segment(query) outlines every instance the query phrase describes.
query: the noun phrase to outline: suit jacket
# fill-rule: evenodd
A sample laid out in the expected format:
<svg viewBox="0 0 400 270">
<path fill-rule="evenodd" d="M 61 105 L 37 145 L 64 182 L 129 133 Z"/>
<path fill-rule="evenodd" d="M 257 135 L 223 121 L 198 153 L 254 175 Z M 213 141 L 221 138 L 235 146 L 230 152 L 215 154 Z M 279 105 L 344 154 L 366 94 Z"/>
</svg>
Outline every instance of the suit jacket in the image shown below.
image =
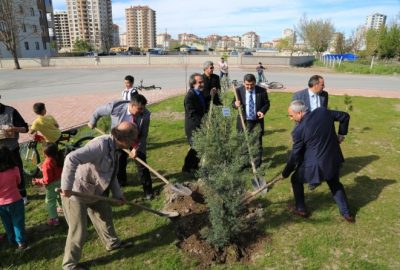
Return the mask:
<svg viewBox="0 0 400 270">
<path fill-rule="evenodd" d="M 293 96 L 292 100 L 301 100 L 306 105 L 309 110 L 311 109 L 310 103 L 310 99 L 308 89 L 307 87 L 306 89 L 302 90 L 299 91 L 294 93 Z M 318 94 L 320 98 L 321 107 L 327 108 L 328 106 L 328 92 L 327 92 L 323 90 L 322 92 Z"/>
<path fill-rule="evenodd" d="M 219 90 L 221 89 L 219 76 L 215 74 L 211 74 L 211 75 L 212 76 L 208 77 L 203 73 L 202 75 L 204 83 L 203 91 L 202 93 L 206 100 L 206 111 L 208 112 L 211 100 L 211 95 L 210 90 L 215 87 L 215 88 Z M 213 99 L 212 101 L 214 105 L 222 105 L 222 103 L 218 94 L 215 94 Z"/>
<path fill-rule="evenodd" d="M 265 115 L 269 109 L 270 107 L 270 102 L 268 98 L 267 90 L 264 88 L 260 87 L 256 85 L 255 88 L 256 108 L 255 106 L 256 112 L 261 112 Z M 242 112 L 244 117 L 246 117 L 246 90 L 244 86 L 242 86 L 236 89 L 240 103 L 241 101 L 242 107 Z M 261 126 L 263 131 L 264 126 L 263 124 L 264 122 L 265 116 L 264 118 L 259 120 L 262 124 Z M 236 98 L 232 101 L 232 105 L 235 109 L 235 105 L 234 105 Z M 240 120 L 240 116 L 238 116 L 238 120 L 240 124 L 240 128 L 241 126 Z"/>
<path fill-rule="evenodd" d="M 190 89 L 186 95 L 184 100 L 185 116 L 185 133 L 189 141 L 191 141 L 192 134 L 194 130 L 200 127 L 202 119 L 206 112 L 206 105 L 201 102 L 199 97 L 197 95 L 193 89 Z"/>
<path fill-rule="evenodd" d="M 91 118 L 89 122 L 91 125 L 95 126 L 100 117 L 105 116 L 111 116 L 111 128 L 115 127 L 122 122 L 125 115 L 128 109 L 129 101 L 119 100 L 120 101 L 115 101 L 101 106 L 96 109 Z M 150 123 L 150 119 L 151 113 L 146 108 L 142 114 L 138 115 L 136 118 L 139 134 L 138 133 L 139 143 L 139 147 L 137 150 L 145 154 L 146 154 L 148 132 Z"/>
<path fill-rule="evenodd" d="M 350 117 L 348 113 L 337 111 L 327 110 L 326 108 L 320 107 L 311 112 L 307 112 L 300 123 L 292 130 L 293 144 L 292 151 L 286 166 L 282 174 L 284 177 L 288 177 L 292 171 L 296 170 L 297 178 L 304 183 L 306 181 L 313 184 L 319 183 L 323 180 L 331 180 L 338 179 L 340 167 L 344 160 L 338 140 L 334 123 L 336 121 L 340 121 L 338 133 L 343 136 L 347 134 Z"/>
</svg>

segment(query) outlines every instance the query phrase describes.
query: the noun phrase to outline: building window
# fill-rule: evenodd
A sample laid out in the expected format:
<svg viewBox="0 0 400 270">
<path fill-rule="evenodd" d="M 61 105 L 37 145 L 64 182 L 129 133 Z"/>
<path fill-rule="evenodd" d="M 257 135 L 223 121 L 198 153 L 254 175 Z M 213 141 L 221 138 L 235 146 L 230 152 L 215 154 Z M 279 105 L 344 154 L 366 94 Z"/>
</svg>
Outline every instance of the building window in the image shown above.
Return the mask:
<svg viewBox="0 0 400 270">
<path fill-rule="evenodd" d="M 34 9 L 32 8 L 30 8 L 30 14 L 31 16 L 35 16 Z"/>
<path fill-rule="evenodd" d="M 39 42 L 35 42 L 35 44 L 36 50 L 40 50 L 40 47 Z"/>
<path fill-rule="evenodd" d="M 1 22 L 0 20 L 0 31 L 5 31 L 6 28 L 4 22 Z"/>
<path fill-rule="evenodd" d="M 47 46 L 46 42 L 43 41 L 43 49 L 46 50 L 47 50 Z"/>
<path fill-rule="evenodd" d="M 25 49 L 28 50 L 29 50 L 29 43 L 28 42 L 24 42 Z"/>
<path fill-rule="evenodd" d="M 33 32 L 36 33 L 37 31 L 37 26 L 36 25 L 32 25 Z"/>
<path fill-rule="evenodd" d="M 19 11 L 22 15 L 24 13 L 23 6 L 21 5 L 19 5 Z"/>
<path fill-rule="evenodd" d="M 22 24 L 22 28 L 23 32 L 26 32 L 26 25 L 24 24 Z"/>
</svg>

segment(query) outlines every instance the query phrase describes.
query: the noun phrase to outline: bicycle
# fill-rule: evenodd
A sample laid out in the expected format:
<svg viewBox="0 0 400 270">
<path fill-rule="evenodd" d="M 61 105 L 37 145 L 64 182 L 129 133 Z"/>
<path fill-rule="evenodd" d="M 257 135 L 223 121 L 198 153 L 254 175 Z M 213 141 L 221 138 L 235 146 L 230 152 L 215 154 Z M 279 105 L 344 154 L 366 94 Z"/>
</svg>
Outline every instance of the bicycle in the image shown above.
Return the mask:
<svg viewBox="0 0 400 270">
<path fill-rule="evenodd" d="M 154 85 L 146 86 L 143 85 L 143 80 L 140 80 L 140 84 L 137 88 L 142 91 L 143 90 L 160 90 L 163 88 Z"/>
<path fill-rule="evenodd" d="M 45 141 L 43 136 L 35 134 L 32 140 L 25 142 L 20 145 L 20 154 L 23 164 L 23 170 L 25 175 L 32 177 L 36 177 L 39 172 L 39 165 L 41 161 L 41 157 L 37 146 Z M 93 136 L 85 136 L 79 139 L 74 143 L 72 139 L 78 132 L 77 128 L 61 132 L 61 137 L 57 143 L 63 152 L 64 157 L 69 153 L 83 146 L 88 142 L 94 138 Z"/>
</svg>

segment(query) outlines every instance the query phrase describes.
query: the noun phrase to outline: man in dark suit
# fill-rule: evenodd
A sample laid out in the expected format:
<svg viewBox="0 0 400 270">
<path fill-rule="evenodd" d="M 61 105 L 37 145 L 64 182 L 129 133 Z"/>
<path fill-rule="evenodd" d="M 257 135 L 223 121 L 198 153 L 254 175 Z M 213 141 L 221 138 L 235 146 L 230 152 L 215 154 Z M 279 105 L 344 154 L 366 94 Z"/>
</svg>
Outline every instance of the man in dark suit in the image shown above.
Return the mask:
<svg viewBox="0 0 400 270">
<path fill-rule="evenodd" d="M 264 117 L 270 107 L 270 103 L 266 89 L 256 85 L 256 77 L 252 74 L 246 74 L 243 81 L 244 81 L 243 85 L 235 90 L 237 93 L 239 100 L 234 99 L 231 105 L 235 108 L 239 108 L 242 103 L 242 111 L 247 129 L 250 132 L 258 132 L 258 153 L 255 159 L 255 163 L 256 167 L 260 167 L 262 160 L 262 137 L 264 134 Z M 237 126 L 238 131 L 244 131 L 239 117 L 238 115 Z"/>
<path fill-rule="evenodd" d="M 311 111 L 317 108 L 321 107 L 328 108 L 328 92 L 323 90 L 325 86 L 323 77 L 317 75 L 313 75 L 308 82 L 308 88 L 299 91 L 294 93 L 292 100 L 301 100 L 307 107 Z"/>
<path fill-rule="evenodd" d="M 203 67 L 204 72 L 202 75 L 204 84 L 203 85 L 203 96 L 205 97 L 206 103 L 206 111 L 208 112 L 210 106 L 210 102 L 212 101 L 214 105 L 222 105 L 218 92 L 221 88 L 220 83 L 220 77 L 212 72 L 214 72 L 214 65 L 212 61 L 208 61 L 204 62 Z"/>
<path fill-rule="evenodd" d="M 352 223 L 356 220 L 351 216 L 346 196 L 343 185 L 339 182 L 339 173 L 341 165 L 344 160 L 339 144 L 344 140 L 344 135 L 347 134 L 350 116 L 344 112 L 328 110 L 322 107 L 316 109 L 312 112 L 308 112 L 308 109 L 303 102 L 295 100 L 290 105 L 288 111 L 290 119 L 298 123 L 292 132 L 293 142 L 292 151 L 286 166 L 282 173 L 283 178 L 287 178 L 294 171 L 291 178 L 291 182 L 295 200 L 295 206 L 292 210 L 294 214 L 304 217 L 309 217 L 305 203 L 303 183 L 319 184 L 321 181 L 326 180 L 335 201 L 339 208 L 340 212 L 345 220 Z M 336 134 L 334 122 L 339 121 L 339 126 L 338 135 Z"/>
<path fill-rule="evenodd" d="M 190 88 L 188 92 L 185 97 L 184 103 L 185 111 L 185 133 L 187 138 L 190 145 L 190 148 L 185 158 L 184 164 L 182 170 L 182 172 L 192 175 L 198 168 L 200 160 L 197 156 L 197 152 L 193 149 L 192 144 L 192 135 L 194 130 L 200 127 L 202 119 L 206 112 L 206 100 L 203 94 L 203 77 L 200 73 L 195 73 L 190 76 L 189 80 L 189 84 Z"/>
</svg>

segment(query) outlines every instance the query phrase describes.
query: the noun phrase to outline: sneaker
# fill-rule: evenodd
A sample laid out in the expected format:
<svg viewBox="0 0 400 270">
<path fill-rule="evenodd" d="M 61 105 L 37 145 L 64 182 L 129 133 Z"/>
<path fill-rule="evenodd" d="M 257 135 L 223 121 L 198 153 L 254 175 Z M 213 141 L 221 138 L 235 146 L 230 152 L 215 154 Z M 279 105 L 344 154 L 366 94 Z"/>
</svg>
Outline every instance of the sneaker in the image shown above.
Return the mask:
<svg viewBox="0 0 400 270">
<path fill-rule="evenodd" d="M 28 197 L 23 197 L 24 206 L 25 204 L 26 206 L 29 202 L 27 198 Z"/>
<path fill-rule="evenodd" d="M 48 225 L 53 226 L 57 226 L 59 225 L 59 221 L 58 218 L 51 218 L 53 219 L 49 219 L 47 222 Z"/>
<path fill-rule="evenodd" d="M 25 243 L 20 243 L 22 244 L 18 244 L 18 246 L 16 250 L 16 252 L 20 252 L 24 251 L 28 249 L 28 245 Z"/>
</svg>

